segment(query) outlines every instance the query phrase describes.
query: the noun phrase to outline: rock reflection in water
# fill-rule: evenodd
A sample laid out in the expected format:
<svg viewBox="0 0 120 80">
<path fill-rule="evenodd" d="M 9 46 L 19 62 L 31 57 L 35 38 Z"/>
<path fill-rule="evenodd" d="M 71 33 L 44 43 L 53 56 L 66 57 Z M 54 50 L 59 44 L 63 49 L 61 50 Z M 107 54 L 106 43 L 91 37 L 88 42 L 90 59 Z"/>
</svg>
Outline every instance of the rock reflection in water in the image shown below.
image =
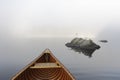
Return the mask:
<svg viewBox="0 0 120 80">
<path fill-rule="evenodd" d="M 66 43 L 65 45 L 75 51 L 81 53 L 81 52 L 85 55 L 91 57 L 92 57 L 93 52 L 98 49 L 100 48 L 100 46 L 96 44 L 90 39 L 76 38 L 75 38 L 70 42 Z"/>
</svg>

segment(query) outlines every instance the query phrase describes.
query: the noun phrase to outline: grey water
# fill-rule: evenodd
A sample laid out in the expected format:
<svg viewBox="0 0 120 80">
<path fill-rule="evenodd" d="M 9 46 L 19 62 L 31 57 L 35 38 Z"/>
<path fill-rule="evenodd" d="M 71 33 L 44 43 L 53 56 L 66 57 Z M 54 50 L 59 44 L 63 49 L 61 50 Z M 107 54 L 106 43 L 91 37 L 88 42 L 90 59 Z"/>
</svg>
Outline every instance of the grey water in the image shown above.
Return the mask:
<svg viewBox="0 0 120 80">
<path fill-rule="evenodd" d="M 65 46 L 65 43 L 71 40 L 72 38 L 34 38 L 30 38 L 28 39 L 7 39 L 2 41 L 1 39 L 0 44 L 1 44 L 0 47 L 0 80 L 9 80 L 18 72 L 24 67 L 28 64 L 38 56 L 47 48 L 49 48 L 53 53 L 68 69 L 74 76 L 76 79 L 77 80 L 120 80 L 120 62 L 119 64 L 120 59 L 119 48 L 116 47 L 109 42 L 110 43 L 105 44 L 97 42 L 97 40 L 95 40 L 96 42 L 97 43 L 101 45 L 102 47 L 101 49 L 94 52 L 92 57 L 90 58 L 84 55 L 73 51 Z"/>
</svg>

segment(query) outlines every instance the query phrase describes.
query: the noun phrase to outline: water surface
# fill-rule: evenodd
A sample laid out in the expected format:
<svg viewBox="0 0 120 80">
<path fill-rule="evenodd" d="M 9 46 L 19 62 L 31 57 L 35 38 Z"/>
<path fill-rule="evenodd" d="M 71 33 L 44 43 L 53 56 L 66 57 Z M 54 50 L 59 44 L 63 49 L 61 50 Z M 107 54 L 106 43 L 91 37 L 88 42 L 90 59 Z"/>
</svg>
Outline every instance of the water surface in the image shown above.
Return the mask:
<svg viewBox="0 0 120 80">
<path fill-rule="evenodd" d="M 119 60 L 120 62 L 119 53 L 119 49 L 116 49 L 109 44 L 105 44 L 99 43 L 102 47 L 101 49 L 94 52 L 92 58 L 90 58 L 82 54 L 80 54 L 69 49 L 65 46 L 65 43 L 71 40 L 73 38 L 38 38 L 40 39 L 33 38 L 35 39 L 12 39 L 1 42 L 2 45 L 0 46 L 1 48 L 0 52 L 1 56 L 0 61 L 1 64 L 0 69 L 0 80 L 10 80 L 11 77 L 19 71 L 25 66 L 33 60 L 38 56 L 47 48 L 49 48 L 58 59 L 66 66 L 75 77 L 78 80 L 120 80 L 120 67 Z M 97 40 L 96 41 L 97 43 Z M 114 49 L 111 49 L 112 48 Z"/>
</svg>

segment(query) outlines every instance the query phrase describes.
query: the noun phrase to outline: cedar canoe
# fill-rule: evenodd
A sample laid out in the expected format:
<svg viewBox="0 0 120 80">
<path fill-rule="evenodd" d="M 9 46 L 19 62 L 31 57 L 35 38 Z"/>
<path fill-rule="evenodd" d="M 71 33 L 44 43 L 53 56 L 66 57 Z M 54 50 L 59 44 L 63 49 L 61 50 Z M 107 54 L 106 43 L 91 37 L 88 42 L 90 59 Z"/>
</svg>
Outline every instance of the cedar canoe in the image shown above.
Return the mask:
<svg viewBox="0 0 120 80">
<path fill-rule="evenodd" d="M 71 73 L 69 72 L 67 68 L 65 68 L 65 67 L 52 53 L 49 49 L 45 49 L 47 50 L 44 50 L 42 54 L 39 56 L 33 61 L 24 68 L 14 76 L 13 76 L 11 80 L 75 80 L 75 79 Z"/>
</svg>

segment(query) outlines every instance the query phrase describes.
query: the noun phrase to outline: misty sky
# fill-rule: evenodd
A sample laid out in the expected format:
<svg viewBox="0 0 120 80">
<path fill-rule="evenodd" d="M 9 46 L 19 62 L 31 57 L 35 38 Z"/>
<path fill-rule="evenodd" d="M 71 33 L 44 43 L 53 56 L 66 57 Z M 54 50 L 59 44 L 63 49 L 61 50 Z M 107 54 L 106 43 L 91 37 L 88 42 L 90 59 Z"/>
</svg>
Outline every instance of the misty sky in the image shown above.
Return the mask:
<svg viewBox="0 0 120 80">
<path fill-rule="evenodd" d="M 113 23 L 114 24 L 118 24 L 120 20 L 120 1 L 118 0 L 0 0 L 0 32 L 1 36 L 6 35 L 4 36 L 19 37 L 24 37 L 28 38 L 39 37 L 67 37 L 76 36 L 77 33 L 78 35 L 79 36 L 84 36 L 84 35 L 88 37 L 96 37 L 100 32 Z"/>
</svg>

